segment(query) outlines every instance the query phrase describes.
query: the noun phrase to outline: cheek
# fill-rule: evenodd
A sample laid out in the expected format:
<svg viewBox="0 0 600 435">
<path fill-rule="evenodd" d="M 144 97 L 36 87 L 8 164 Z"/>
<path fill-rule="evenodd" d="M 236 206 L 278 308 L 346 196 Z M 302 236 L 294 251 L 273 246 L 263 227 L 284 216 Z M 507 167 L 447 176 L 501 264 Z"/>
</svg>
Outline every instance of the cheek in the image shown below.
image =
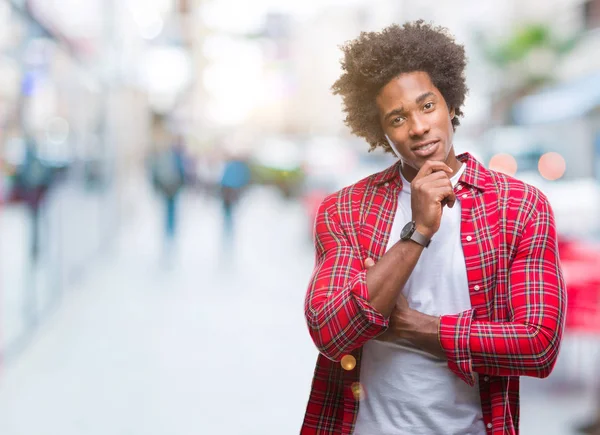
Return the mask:
<svg viewBox="0 0 600 435">
<path fill-rule="evenodd" d="M 450 134 L 454 131 L 453 130 L 452 119 L 450 115 L 446 114 L 442 114 L 438 119 L 438 126 L 439 124 L 441 130 L 447 132 Z"/>
</svg>

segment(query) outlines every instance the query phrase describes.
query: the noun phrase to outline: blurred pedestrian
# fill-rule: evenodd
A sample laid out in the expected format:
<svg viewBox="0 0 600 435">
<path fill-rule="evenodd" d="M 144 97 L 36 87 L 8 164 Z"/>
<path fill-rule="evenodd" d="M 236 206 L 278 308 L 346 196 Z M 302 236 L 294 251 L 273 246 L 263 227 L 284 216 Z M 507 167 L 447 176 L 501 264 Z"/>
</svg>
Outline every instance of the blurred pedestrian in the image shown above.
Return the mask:
<svg viewBox="0 0 600 435">
<path fill-rule="evenodd" d="M 166 252 L 170 252 L 176 237 L 177 229 L 177 222 L 178 196 L 185 183 L 186 174 L 185 165 L 184 143 L 182 136 L 177 136 L 164 147 L 160 147 L 156 150 L 151 159 L 151 170 L 153 185 L 162 198 L 164 205 L 164 234 L 165 248 Z"/>
<path fill-rule="evenodd" d="M 578 433 L 593 435 L 600 435 L 600 405 L 593 420 L 581 425 L 576 428 Z"/>
<path fill-rule="evenodd" d="M 464 47 L 456 43 L 446 30 L 420 21 L 364 34 L 344 45 L 343 73 L 332 89 L 343 98 L 347 124 L 355 134 L 366 139 L 372 149 L 380 147 L 400 158 L 396 164 L 325 198 L 318 211 L 315 224 L 316 262 L 305 300 L 305 315 L 310 334 L 320 352 L 301 434 L 517 434 L 519 430 L 519 376 L 546 377 L 551 373 L 558 356 L 564 324 L 566 293 L 559 261 L 553 212 L 545 196 L 535 188 L 503 174 L 487 169 L 468 153 L 456 156 L 453 141 L 466 95 Z"/>
<path fill-rule="evenodd" d="M 41 159 L 38 153 L 35 139 L 28 134 L 25 139 L 25 157 L 23 163 L 17 167 L 14 183 L 15 195 L 17 198 L 23 200 L 28 207 L 31 225 L 31 229 L 30 256 L 32 263 L 36 262 L 39 256 L 40 234 L 40 217 L 42 205 L 45 198 L 46 194 L 52 183 L 53 173 L 51 167 Z"/>
<path fill-rule="evenodd" d="M 226 236 L 231 237 L 234 230 L 234 212 L 237 204 L 243 192 L 250 183 L 250 169 L 248 164 L 245 159 L 239 156 L 232 156 L 225 162 L 220 182 L 220 194 L 222 205 L 224 228 Z"/>
</svg>

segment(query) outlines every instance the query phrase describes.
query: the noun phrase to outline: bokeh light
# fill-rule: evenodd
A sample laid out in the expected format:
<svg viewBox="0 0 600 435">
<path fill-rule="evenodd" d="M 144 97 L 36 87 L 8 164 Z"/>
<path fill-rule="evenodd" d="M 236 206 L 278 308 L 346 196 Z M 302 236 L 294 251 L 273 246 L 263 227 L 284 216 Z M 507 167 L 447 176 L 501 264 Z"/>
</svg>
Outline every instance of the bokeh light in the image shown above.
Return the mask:
<svg viewBox="0 0 600 435">
<path fill-rule="evenodd" d="M 357 363 L 355 358 L 351 355 L 345 355 L 341 360 L 341 364 L 343 369 L 349 371 L 353 370 L 356 366 Z"/>
<path fill-rule="evenodd" d="M 564 174 L 566 170 L 566 162 L 562 155 L 558 153 L 554 152 L 549 152 L 540 157 L 538 164 L 538 169 L 542 177 L 548 180 L 553 181 L 561 178 Z"/>
<path fill-rule="evenodd" d="M 490 159 L 489 166 L 490 169 L 512 176 L 516 174 L 518 167 L 516 159 L 510 154 L 501 153 L 495 155 Z"/>
<path fill-rule="evenodd" d="M 356 382 L 351 385 L 352 392 L 354 396 L 357 401 L 363 400 L 365 397 L 365 392 L 363 387 L 360 382 Z"/>
</svg>

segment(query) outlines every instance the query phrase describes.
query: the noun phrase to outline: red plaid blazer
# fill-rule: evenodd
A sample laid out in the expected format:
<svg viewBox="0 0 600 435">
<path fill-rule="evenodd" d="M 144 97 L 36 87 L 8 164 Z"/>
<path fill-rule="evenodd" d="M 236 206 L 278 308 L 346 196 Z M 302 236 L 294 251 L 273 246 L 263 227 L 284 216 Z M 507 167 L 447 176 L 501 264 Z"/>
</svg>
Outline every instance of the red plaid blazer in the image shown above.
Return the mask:
<svg viewBox="0 0 600 435">
<path fill-rule="evenodd" d="M 475 382 L 475 372 L 481 376 L 479 385 L 484 422 L 490 435 L 519 433 L 519 376 L 545 377 L 549 375 L 557 358 L 564 324 L 566 293 L 559 260 L 553 212 L 545 196 L 532 186 L 484 167 L 468 153 L 457 157 L 468 166 L 454 190 L 462 207 L 461 232 L 472 310 L 441 317 L 440 340 L 452 372 L 472 386 Z M 316 262 L 305 300 L 305 315 L 310 334 L 320 353 L 317 362 L 301 434 L 352 435 L 360 399 L 356 388 L 359 380 L 362 345 L 386 330 L 389 321 L 370 305 L 363 260 L 369 257 L 377 260 L 385 253 L 402 185 L 398 164 L 327 197 L 320 206 L 315 223 Z M 358 361 L 354 370 L 343 370 L 339 360 L 350 354 Z"/>
</svg>

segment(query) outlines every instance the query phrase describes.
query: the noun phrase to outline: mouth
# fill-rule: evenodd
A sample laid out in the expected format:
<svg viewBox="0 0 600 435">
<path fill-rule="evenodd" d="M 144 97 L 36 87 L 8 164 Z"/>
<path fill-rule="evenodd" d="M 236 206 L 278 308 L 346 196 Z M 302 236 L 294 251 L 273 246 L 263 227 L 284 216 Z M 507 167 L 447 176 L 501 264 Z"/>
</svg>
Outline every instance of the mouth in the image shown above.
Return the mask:
<svg viewBox="0 0 600 435">
<path fill-rule="evenodd" d="M 437 151 L 439 140 L 432 140 L 430 141 L 422 142 L 418 144 L 412 148 L 413 153 L 421 157 L 427 157 L 431 155 Z"/>
</svg>

